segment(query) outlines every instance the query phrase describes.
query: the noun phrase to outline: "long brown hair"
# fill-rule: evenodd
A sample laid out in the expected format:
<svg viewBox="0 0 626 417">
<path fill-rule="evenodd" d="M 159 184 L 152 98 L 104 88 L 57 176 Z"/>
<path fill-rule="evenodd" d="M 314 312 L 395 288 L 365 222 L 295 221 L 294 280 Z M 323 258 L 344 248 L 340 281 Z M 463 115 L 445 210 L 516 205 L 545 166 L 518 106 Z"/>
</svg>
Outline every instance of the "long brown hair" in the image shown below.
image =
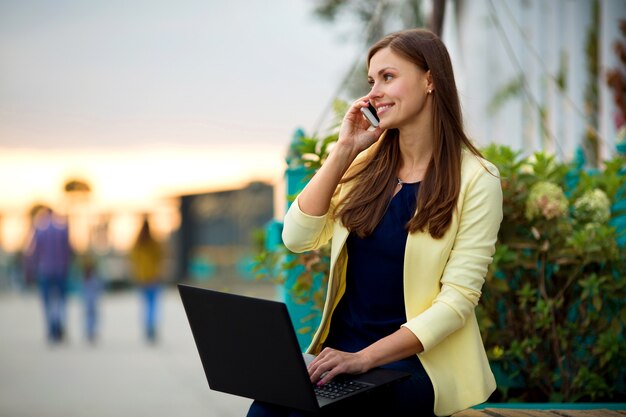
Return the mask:
<svg viewBox="0 0 626 417">
<path fill-rule="evenodd" d="M 368 65 L 374 55 L 382 49 L 387 48 L 418 66 L 424 71 L 430 71 L 435 88 L 432 93 L 432 114 L 434 139 L 432 155 L 425 175 L 419 187 L 416 213 L 407 225 L 408 232 L 428 231 L 433 238 L 441 238 L 450 225 L 460 191 L 461 175 L 461 155 L 463 147 L 480 157 L 480 152 L 472 145 L 463 130 L 461 108 L 450 59 L 445 44 L 433 33 L 424 29 L 411 29 L 389 34 L 371 47 L 368 53 Z M 363 237 L 370 235 L 384 214 L 397 183 L 397 170 L 400 159 L 399 134 L 398 129 L 389 129 L 370 151 L 366 157 L 353 165 L 341 182 L 354 182 L 351 192 L 339 202 L 336 217 L 340 218 L 345 227 Z"/>
</svg>

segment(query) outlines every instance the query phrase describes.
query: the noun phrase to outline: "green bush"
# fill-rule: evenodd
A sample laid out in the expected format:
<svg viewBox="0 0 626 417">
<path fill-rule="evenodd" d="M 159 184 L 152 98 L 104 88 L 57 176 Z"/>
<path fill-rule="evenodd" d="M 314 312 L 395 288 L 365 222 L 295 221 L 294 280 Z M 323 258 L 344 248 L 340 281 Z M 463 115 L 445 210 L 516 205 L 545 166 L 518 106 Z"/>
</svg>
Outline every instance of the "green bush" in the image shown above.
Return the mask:
<svg viewBox="0 0 626 417">
<path fill-rule="evenodd" d="M 500 375 L 499 396 L 502 400 L 569 402 L 624 399 L 624 371 L 626 363 L 626 342 L 624 337 L 626 282 L 625 251 L 617 246 L 617 232 L 609 223 L 612 207 L 617 198 L 624 196 L 624 159 L 616 159 L 607 163 L 606 168 L 591 175 L 577 170 L 573 165 L 558 163 L 553 157 L 540 153 L 525 159 L 507 147 L 493 145 L 484 151 L 485 157 L 497 165 L 502 178 L 504 217 L 494 258 L 477 312 L 491 363 Z"/>
</svg>

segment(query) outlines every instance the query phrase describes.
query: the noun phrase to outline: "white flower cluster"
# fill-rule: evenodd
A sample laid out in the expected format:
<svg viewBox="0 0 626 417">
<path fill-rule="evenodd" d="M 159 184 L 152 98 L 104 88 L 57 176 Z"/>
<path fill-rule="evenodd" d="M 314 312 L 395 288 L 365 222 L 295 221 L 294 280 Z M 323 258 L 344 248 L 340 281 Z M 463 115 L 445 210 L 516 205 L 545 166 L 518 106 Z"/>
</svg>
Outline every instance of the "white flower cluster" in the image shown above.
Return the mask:
<svg viewBox="0 0 626 417">
<path fill-rule="evenodd" d="M 584 223 L 598 223 L 602 224 L 607 222 L 610 218 L 610 209 L 611 203 L 607 195 L 601 189 L 593 189 L 585 193 L 574 202 L 574 210 L 573 214 L 576 219 Z"/>
<path fill-rule="evenodd" d="M 530 190 L 526 203 L 526 217 L 530 220 L 542 216 L 547 220 L 563 216 L 567 213 L 568 205 L 568 201 L 561 187 L 551 182 L 543 181 L 535 184 Z"/>
</svg>

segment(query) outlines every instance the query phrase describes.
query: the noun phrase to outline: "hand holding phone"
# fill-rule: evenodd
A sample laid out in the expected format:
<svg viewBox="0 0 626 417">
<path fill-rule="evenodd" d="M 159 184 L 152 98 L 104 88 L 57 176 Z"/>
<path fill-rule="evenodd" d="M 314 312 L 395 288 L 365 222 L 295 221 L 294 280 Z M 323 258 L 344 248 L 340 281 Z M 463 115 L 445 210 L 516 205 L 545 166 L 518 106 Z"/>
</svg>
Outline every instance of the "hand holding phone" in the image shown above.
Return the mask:
<svg viewBox="0 0 626 417">
<path fill-rule="evenodd" d="M 377 128 L 379 125 L 379 119 L 375 108 L 370 101 L 367 107 L 361 107 L 360 110 L 369 122 L 372 127 Z"/>
</svg>

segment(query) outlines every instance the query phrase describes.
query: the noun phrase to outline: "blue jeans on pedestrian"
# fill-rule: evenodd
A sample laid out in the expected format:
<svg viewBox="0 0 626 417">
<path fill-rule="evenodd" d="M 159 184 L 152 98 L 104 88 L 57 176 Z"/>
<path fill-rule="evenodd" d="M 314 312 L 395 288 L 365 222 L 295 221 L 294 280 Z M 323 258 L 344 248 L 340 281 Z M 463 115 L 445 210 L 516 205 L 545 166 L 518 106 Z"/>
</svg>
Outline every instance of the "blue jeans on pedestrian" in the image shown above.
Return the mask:
<svg viewBox="0 0 626 417">
<path fill-rule="evenodd" d="M 158 299 L 161 288 L 159 284 L 149 284 L 142 286 L 142 293 L 144 300 L 144 305 L 145 309 L 144 314 L 144 326 L 146 338 L 152 342 L 156 340 L 156 329 L 158 317 Z"/>
<path fill-rule="evenodd" d="M 66 303 L 68 287 L 67 277 L 61 275 L 51 274 L 39 276 L 38 281 L 43 304 L 48 340 L 52 342 L 59 342 L 64 338 L 65 334 L 66 312 Z"/>
<path fill-rule="evenodd" d="M 83 285 L 83 297 L 85 312 L 85 330 L 87 339 L 91 342 L 95 341 L 97 336 L 98 318 L 98 304 L 103 285 L 102 281 L 96 277 L 89 277 L 84 280 Z"/>
</svg>

